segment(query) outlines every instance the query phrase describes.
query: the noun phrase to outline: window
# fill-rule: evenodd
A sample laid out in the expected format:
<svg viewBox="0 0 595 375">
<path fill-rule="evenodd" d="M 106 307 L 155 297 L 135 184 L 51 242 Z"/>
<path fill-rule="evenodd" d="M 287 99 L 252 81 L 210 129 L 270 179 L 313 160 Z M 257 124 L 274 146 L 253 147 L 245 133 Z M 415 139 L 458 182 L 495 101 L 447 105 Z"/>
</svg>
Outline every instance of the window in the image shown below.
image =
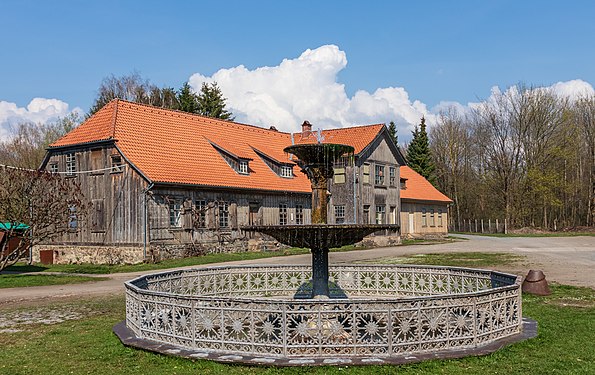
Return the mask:
<svg viewBox="0 0 595 375">
<path fill-rule="evenodd" d="M 375 165 L 375 185 L 379 185 L 380 186 L 384 185 L 384 166 L 382 165 Z"/>
<path fill-rule="evenodd" d="M 287 211 L 287 204 L 279 204 L 279 225 L 287 225 L 287 216 L 288 218 Z"/>
<path fill-rule="evenodd" d="M 229 207 L 228 203 L 224 202 L 219 202 L 218 206 L 219 218 L 219 227 L 221 228 L 225 228 L 229 227 Z"/>
<path fill-rule="evenodd" d="M 443 223 L 442 210 L 440 207 L 438 210 L 438 226 L 441 227 L 443 226 Z"/>
<path fill-rule="evenodd" d="M 427 227 L 427 212 L 426 208 L 422 208 L 422 227 Z"/>
<path fill-rule="evenodd" d="M 400 181 L 400 188 L 401 190 L 405 190 L 407 187 L 406 188 L 406 183 L 407 179 L 401 178 Z"/>
<path fill-rule="evenodd" d="M 171 199 L 169 202 L 170 225 L 170 227 L 180 227 L 181 225 L 182 200 L 178 199 Z"/>
<path fill-rule="evenodd" d="M 249 174 L 248 169 L 248 161 L 244 160 L 240 160 L 239 164 L 238 171 L 240 174 Z"/>
<path fill-rule="evenodd" d="M 73 153 L 70 153 L 66 154 L 66 175 L 73 175 L 76 171 L 76 161 L 75 154 Z"/>
<path fill-rule="evenodd" d="M 121 156 L 119 155 L 111 155 L 111 173 L 118 173 L 122 172 L 124 168 Z"/>
<path fill-rule="evenodd" d="M 196 213 L 195 217 L 196 221 L 196 225 L 201 228 L 207 227 L 206 226 L 206 216 L 208 205 L 207 207 L 207 202 L 204 200 L 197 200 L 195 204 Z"/>
<path fill-rule="evenodd" d="M 334 167 L 334 183 L 338 184 L 345 183 L 346 180 L 345 175 L 345 168 L 343 167 Z"/>
<path fill-rule="evenodd" d="M 370 220 L 370 205 L 364 205 L 363 208 L 363 224 L 369 224 Z"/>
<path fill-rule="evenodd" d="M 370 183 L 370 165 L 368 164 L 364 164 L 363 166 L 363 170 L 362 174 L 363 178 L 363 183 L 367 184 Z"/>
<path fill-rule="evenodd" d="M 303 205 L 296 205 L 296 224 L 301 225 L 305 224 L 304 223 Z"/>
<path fill-rule="evenodd" d="M 337 205 L 335 206 L 334 207 L 335 219 L 335 223 L 337 224 L 341 224 L 345 222 L 345 206 L 343 205 Z"/>
<path fill-rule="evenodd" d="M 293 177 L 293 168 L 290 166 L 286 165 L 282 165 L 280 169 L 280 176 L 283 177 L 289 178 Z"/>
<path fill-rule="evenodd" d="M 391 166 L 390 168 L 389 166 L 389 185 L 391 186 L 395 186 L 396 178 L 396 168 Z"/>
<path fill-rule="evenodd" d="M 384 224 L 385 222 L 385 214 L 386 209 L 384 205 L 377 205 L 376 208 L 376 224 Z"/>
<path fill-rule="evenodd" d="M 49 168 L 51 173 L 58 173 L 58 165 L 57 163 L 53 163 L 51 164 L 50 164 Z"/>
<path fill-rule="evenodd" d="M 78 227 L 77 207 L 75 205 L 71 205 L 69 208 L 68 227 L 69 230 L 76 231 Z"/>
<path fill-rule="evenodd" d="M 429 218 L 431 228 L 435 226 L 435 210 L 431 208 Z"/>
</svg>

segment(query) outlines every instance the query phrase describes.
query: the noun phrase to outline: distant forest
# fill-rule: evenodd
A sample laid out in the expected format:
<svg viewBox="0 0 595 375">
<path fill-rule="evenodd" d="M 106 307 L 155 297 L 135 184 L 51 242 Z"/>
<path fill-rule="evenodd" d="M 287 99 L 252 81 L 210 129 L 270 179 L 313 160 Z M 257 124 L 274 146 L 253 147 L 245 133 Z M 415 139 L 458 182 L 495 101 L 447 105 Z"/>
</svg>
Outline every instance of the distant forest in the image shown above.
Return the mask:
<svg viewBox="0 0 595 375">
<path fill-rule="evenodd" d="M 451 207 L 451 225 L 469 219 L 507 219 L 510 227 L 536 227 L 555 230 L 595 225 L 595 96 L 586 96 L 575 99 L 564 98 L 547 88 L 514 86 L 508 90 L 495 95 L 464 113 L 452 108 L 441 113 L 437 124 L 431 128 L 429 136 L 436 183 L 439 188 L 455 202 Z"/>
</svg>

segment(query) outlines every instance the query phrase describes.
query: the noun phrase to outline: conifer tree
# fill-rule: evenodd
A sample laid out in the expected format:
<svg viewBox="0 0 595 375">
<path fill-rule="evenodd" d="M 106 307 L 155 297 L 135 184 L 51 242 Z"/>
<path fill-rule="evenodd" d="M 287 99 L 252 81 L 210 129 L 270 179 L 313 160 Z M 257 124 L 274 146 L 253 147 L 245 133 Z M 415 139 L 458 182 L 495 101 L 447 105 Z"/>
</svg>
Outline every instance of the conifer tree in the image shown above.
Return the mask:
<svg viewBox="0 0 595 375">
<path fill-rule="evenodd" d="M 398 143 L 398 138 L 396 126 L 394 122 L 395 121 L 390 121 L 388 128 L 389 134 L 395 145 Z"/>
<path fill-rule="evenodd" d="M 179 105 L 178 109 L 185 112 L 194 113 L 199 113 L 199 107 L 198 96 L 194 93 L 192 91 L 189 84 L 186 82 L 180 89 L 177 95 L 178 106 Z"/>
<path fill-rule="evenodd" d="M 197 96 L 198 106 L 198 113 L 202 115 L 214 118 L 233 121 L 235 118 L 232 113 L 226 110 L 226 100 L 216 82 L 211 84 L 203 83 L 200 92 Z"/>
<path fill-rule="evenodd" d="M 435 166 L 433 162 L 429 145 L 429 138 L 426 129 L 425 118 L 422 116 L 419 130 L 417 125 L 412 133 L 413 137 L 412 140 L 407 149 L 407 155 L 406 157 L 408 166 L 427 179 L 431 184 L 436 185 L 434 170 L 435 172 Z"/>
</svg>

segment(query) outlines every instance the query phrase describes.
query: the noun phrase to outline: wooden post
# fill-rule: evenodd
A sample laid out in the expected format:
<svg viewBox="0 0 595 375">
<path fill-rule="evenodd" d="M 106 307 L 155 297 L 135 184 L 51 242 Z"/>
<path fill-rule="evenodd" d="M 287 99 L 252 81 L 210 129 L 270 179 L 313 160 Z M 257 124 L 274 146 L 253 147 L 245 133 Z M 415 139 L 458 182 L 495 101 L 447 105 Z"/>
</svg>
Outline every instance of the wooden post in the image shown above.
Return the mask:
<svg viewBox="0 0 595 375">
<path fill-rule="evenodd" d="M 496 229 L 495 233 L 498 233 L 499 231 L 498 219 L 496 219 Z"/>
<path fill-rule="evenodd" d="M 505 234 L 509 233 L 507 231 L 507 220 L 505 217 L 504 222 L 504 234 Z"/>
<path fill-rule="evenodd" d="M 478 221 L 479 220 L 475 219 L 475 233 L 476 233 L 480 232 L 478 230 Z"/>
</svg>

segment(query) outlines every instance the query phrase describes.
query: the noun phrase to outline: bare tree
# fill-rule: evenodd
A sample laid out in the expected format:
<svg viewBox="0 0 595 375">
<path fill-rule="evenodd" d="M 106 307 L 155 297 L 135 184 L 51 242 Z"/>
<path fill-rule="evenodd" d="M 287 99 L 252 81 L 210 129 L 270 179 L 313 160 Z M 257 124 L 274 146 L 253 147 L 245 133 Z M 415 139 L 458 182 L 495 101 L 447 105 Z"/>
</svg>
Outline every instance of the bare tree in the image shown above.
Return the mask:
<svg viewBox="0 0 595 375">
<path fill-rule="evenodd" d="M 77 231 L 79 227 L 79 222 L 84 218 L 87 208 L 83 195 L 78 185 L 74 179 L 67 179 L 60 176 L 43 171 L 31 170 L 0 166 L 0 220 L 4 234 L 3 239 L 0 243 L 0 270 L 16 262 L 27 255 L 30 247 L 45 243 L 69 231 Z M 9 246 L 10 239 L 18 238 L 16 246 Z"/>
<path fill-rule="evenodd" d="M 6 141 L 0 142 L 0 164 L 13 166 L 22 168 L 37 169 L 40 165 L 45 155 L 47 146 L 76 127 L 81 120 L 78 114 L 73 112 L 69 115 L 56 121 L 43 124 L 25 123 L 18 124 L 15 128 L 11 138 Z"/>
</svg>

